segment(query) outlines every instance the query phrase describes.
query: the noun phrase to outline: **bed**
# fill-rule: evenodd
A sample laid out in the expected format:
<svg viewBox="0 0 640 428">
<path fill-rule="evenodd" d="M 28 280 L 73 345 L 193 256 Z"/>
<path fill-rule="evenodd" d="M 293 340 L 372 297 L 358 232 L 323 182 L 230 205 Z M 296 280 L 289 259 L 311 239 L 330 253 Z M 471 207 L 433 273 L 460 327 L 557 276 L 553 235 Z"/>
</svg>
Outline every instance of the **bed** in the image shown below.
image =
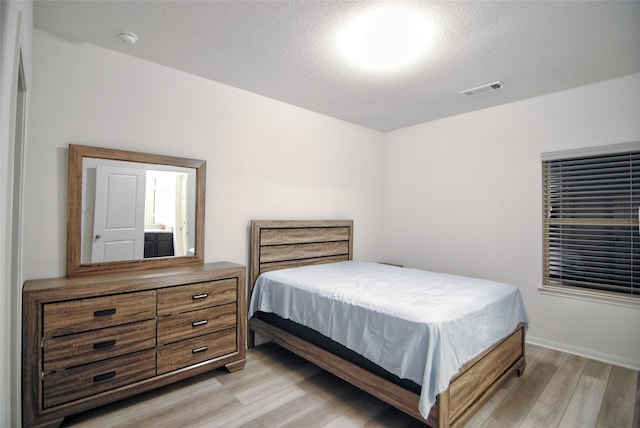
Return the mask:
<svg viewBox="0 0 640 428">
<path fill-rule="evenodd" d="M 421 276 L 420 271 L 376 264 L 353 263 L 353 221 L 251 221 L 249 286 L 252 296 L 259 276 L 263 274 L 252 297 L 249 344 L 253 346 L 253 332 L 257 333 L 420 420 L 434 427 L 455 427 L 464 424 L 504 381 L 515 374 L 520 375 L 525 367 L 524 343 L 526 316 L 519 316 L 519 322 L 509 317 L 509 325 L 500 327 L 504 332 L 487 346 L 477 344 L 472 356 L 459 359 L 462 363 L 451 373 L 444 370 L 446 381 L 443 387 L 423 376 L 409 363 L 408 367 L 385 367 L 361 349 L 353 348 L 341 338 L 332 338 L 311 322 L 304 322 L 288 313 L 272 313 L 270 305 L 279 298 L 263 297 L 262 284 L 291 281 L 290 275 L 305 281 L 317 275 L 335 275 L 335 270 L 353 275 L 367 268 L 365 275 L 397 279 L 398 275 Z M 294 298 L 297 304 L 318 308 L 298 312 L 309 314 L 316 312 L 343 314 L 348 308 L 335 307 L 336 311 L 327 311 L 327 303 L 318 302 L 304 303 L 304 296 L 297 287 Z M 395 304 L 391 293 L 381 300 L 382 305 L 389 299 L 391 309 Z M 423 374 L 430 373 L 433 358 L 429 357 Z M 283 295 L 292 307 L 291 292 Z M 393 329 L 407 329 L 405 325 L 393 325 Z M 437 379 L 441 371 L 438 367 L 432 378 Z M 324 294 L 337 294 L 335 288 Z M 409 317 L 413 323 L 422 320 Z M 332 282 L 323 278 L 321 284 Z"/>
</svg>

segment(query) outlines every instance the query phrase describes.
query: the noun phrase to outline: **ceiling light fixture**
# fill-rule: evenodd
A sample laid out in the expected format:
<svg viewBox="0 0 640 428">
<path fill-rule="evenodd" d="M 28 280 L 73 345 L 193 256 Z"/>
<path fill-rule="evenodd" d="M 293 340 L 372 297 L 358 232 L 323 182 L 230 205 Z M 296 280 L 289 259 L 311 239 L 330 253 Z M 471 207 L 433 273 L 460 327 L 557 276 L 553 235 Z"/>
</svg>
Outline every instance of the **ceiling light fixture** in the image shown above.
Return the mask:
<svg viewBox="0 0 640 428">
<path fill-rule="evenodd" d="M 128 43 L 126 44 L 134 45 L 138 40 L 138 35 L 132 32 L 125 31 L 117 33 L 117 35 L 123 43 Z"/>
<path fill-rule="evenodd" d="M 369 8 L 363 11 L 339 30 L 336 37 L 338 49 L 345 59 L 354 66 L 362 70 L 374 72 L 387 72 L 398 71 L 416 63 L 433 44 L 435 32 L 433 22 L 417 10 L 401 4 L 381 3 Z"/>
</svg>

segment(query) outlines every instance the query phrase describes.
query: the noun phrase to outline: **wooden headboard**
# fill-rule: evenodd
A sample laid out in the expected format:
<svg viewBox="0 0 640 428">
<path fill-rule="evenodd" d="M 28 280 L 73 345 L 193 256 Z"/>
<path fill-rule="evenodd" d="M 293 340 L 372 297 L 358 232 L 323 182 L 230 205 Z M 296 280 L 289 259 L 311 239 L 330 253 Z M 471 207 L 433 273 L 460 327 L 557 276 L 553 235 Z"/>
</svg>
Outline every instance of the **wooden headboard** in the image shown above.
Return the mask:
<svg viewBox="0 0 640 428">
<path fill-rule="evenodd" d="M 251 220 L 249 280 L 249 296 L 250 296 L 256 280 L 261 273 L 283 268 L 350 260 L 353 258 L 353 220 L 331 220 L 317 221 Z"/>
</svg>

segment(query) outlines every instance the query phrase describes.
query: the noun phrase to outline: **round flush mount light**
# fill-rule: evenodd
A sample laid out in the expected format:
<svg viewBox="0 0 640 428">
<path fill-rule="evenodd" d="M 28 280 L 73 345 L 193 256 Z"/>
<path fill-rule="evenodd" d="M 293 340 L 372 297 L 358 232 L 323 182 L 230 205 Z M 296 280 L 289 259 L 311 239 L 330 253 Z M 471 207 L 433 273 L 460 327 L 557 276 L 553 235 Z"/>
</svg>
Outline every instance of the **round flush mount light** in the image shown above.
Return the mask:
<svg viewBox="0 0 640 428">
<path fill-rule="evenodd" d="M 347 62 L 359 69 L 372 72 L 391 72 L 404 69 L 419 61 L 432 45 L 434 38 L 434 26 L 432 21 L 424 14 L 406 4 L 390 3 L 379 3 L 362 11 L 337 31 L 336 41 L 338 49 Z"/>
<path fill-rule="evenodd" d="M 133 45 L 138 41 L 138 37 L 136 33 L 126 31 L 122 31 L 122 32 L 117 33 L 117 35 L 123 43 L 127 43 L 128 44 Z"/>
</svg>

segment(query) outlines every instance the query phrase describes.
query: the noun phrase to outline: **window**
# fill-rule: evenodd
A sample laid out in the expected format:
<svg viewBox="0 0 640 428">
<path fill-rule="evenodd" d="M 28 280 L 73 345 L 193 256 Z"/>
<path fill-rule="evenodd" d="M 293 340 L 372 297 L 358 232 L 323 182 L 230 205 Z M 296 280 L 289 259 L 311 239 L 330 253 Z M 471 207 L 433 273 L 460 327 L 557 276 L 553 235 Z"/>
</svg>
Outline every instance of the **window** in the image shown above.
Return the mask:
<svg viewBox="0 0 640 428">
<path fill-rule="evenodd" d="M 620 296 L 640 298 L 640 227 L 638 218 L 640 209 L 640 142 L 578 151 L 548 153 L 542 155 L 544 220 L 543 225 L 544 269 L 542 286 L 613 293 Z"/>
</svg>

